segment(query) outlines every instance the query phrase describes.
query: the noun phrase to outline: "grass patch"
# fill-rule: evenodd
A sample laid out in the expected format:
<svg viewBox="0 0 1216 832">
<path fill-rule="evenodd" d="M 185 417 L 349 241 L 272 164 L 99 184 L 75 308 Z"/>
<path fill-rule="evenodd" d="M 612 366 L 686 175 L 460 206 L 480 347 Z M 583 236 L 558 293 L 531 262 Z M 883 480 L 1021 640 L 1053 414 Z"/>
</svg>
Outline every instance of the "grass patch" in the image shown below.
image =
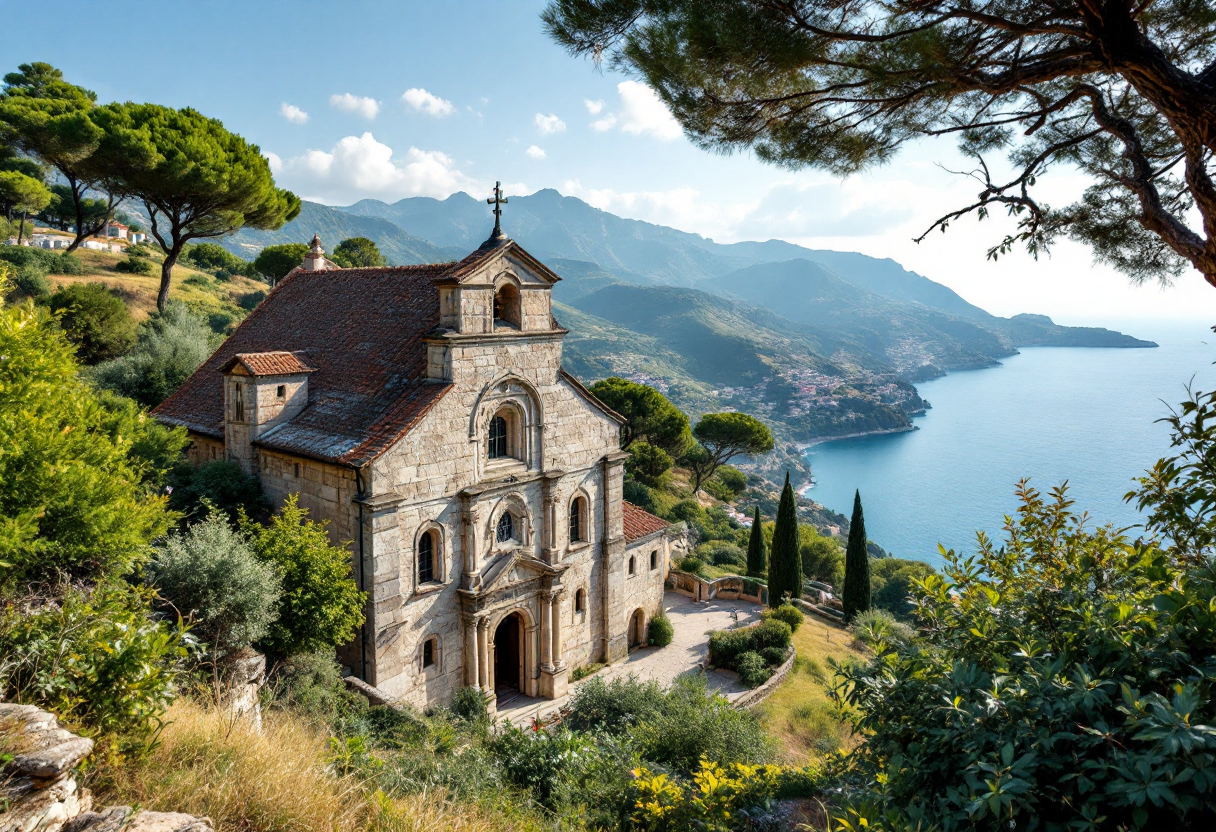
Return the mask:
<svg viewBox="0 0 1216 832">
<path fill-rule="evenodd" d="M 571 681 L 577 682 L 594 674 L 606 666 L 604 663 L 590 663 L 578 667 L 573 670 L 571 674 Z"/>
<path fill-rule="evenodd" d="M 848 630 L 808 615 L 792 638 L 798 655 L 790 673 L 758 711 L 767 730 L 781 745 L 783 756 L 789 763 L 801 765 L 819 761 L 832 752 L 853 747 L 857 741 L 849 729 L 838 717 L 827 693 L 833 678 L 827 659 L 832 658 L 839 662 L 864 661 L 866 657 Z"/>
</svg>

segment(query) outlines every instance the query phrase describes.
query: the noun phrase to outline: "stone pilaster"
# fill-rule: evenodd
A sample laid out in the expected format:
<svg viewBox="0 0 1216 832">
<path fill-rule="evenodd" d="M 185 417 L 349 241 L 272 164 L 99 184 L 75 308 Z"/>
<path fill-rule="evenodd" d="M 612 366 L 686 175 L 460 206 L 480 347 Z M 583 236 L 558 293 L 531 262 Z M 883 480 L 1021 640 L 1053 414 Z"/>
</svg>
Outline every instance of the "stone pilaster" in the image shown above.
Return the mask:
<svg viewBox="0 0 1216 832">
<path fill-rule="evenodd" d="M 605 455 L 602 460 L 603 480 L 602 494 L 603 502 L 603 520 L 600 612 L 602 623 L 602 660 L 608 664 L 628 656 L 627 617 L 625 598 L 625 541 L 623 523 L 623 470 L 628 454 L 617 451 Z"/>
</svg>

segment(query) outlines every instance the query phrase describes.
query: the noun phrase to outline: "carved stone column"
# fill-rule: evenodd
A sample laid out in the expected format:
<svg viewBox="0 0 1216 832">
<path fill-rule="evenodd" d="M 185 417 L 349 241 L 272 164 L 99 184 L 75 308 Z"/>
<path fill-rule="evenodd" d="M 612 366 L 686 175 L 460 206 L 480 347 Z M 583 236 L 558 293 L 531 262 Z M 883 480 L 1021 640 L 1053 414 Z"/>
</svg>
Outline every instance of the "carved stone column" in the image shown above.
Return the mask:
<svg viewBox="0 0 1216 832">
<path fill-rule="evenodd" d="M 555 670 L 560 670 L 565 668 L 562 652 L 563 643 L 562 639 L 563 619 L 561 605 L 563 595 L 559 592 L 553 595 L 551 619 L 552 623 L 552 636 L 551 661 Z"/>
<path fill-rule="evenodd" d="M 541 648 L 542 662 L 539 678 L 539 695 L 546 698 L 555 699 L 565 696 L 568 691 L 567 668 L 561 661 L 560 612 L 559 593 L 553 592 L 541 596 L 540 603 L 542 620 L 541 639 Z"/>
<path fill-rule="evenodd" d="M 480 687 L 480 666 L 478 629 L 480 625 L 480 619 L 473 618 L 464 620 L 465 660 L 465 669 L 464 678 L 466 686 Z"/>
<path fill-rule="evenodd" d="M 477 623 L 478 659 L 478 685 L 486 694 L 491 694 L 492 690 L 490 686 L 489 670 L 488 619 L 482 616 Z"/>
<path fill-rule="evenodd" d="M 540 669 L 544 672 L 551 672 L 553 668 L 551 659 L 552 637 L 552 595 L 542 595 L 540 601 L 541 622 L 540 631 Z"/>
</svg>

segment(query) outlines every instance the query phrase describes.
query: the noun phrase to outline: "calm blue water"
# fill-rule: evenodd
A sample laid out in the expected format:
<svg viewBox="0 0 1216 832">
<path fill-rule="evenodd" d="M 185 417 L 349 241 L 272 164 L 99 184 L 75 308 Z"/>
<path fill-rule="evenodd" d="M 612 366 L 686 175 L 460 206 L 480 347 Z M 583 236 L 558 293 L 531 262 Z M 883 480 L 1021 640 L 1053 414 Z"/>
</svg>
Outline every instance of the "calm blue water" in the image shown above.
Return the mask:
<svg viewBox="0 0 1216 832">
<path fill-rule="evenodd" d="M 1210 390 L 1216 382 L 1216 336 L 1202 324 L 1139 323 L 1122 326 L 1122 331 L 1159 342 L 1160 348 L 1132 350 L 1063 348 L 1028 348 L 996 368 L 956 373 L 917 386 L 933 408 L 915 420 L 918 431 L 825 443 L 807 450 L 818 483 L 807 496 L 848 516 L 855 488 L 861 491 L 868 536 L 893 554 L 938 563 L 937 543 L 959 551 L 973 551 L 977 528 L 999 539 L 1004 515 L 1015 510 L 1014 484 L 1024 476 L 1043 492 L 1067 479 L 1076 510 L 1087 510 L 1095 522 L 1128 526 L 1140 521 L 1136 510 L 1122 501 L 1137 476 L 1168 450 L 1168 426 L 1154 423 L 1185 397 L 1184 384 L 1194 376 L 1197 388 Z"/>
</svg>

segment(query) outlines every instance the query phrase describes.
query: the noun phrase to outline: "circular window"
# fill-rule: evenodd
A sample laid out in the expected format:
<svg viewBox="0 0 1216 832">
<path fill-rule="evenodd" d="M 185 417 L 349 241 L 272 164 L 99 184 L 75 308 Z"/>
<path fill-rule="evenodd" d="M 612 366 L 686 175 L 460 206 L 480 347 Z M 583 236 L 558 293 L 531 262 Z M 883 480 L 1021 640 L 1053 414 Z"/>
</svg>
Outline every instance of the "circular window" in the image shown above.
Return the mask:
<svg viewBox="0 0 1216 832">
<path fill-rule="evenodd" d="M 503 543 L 511 541 L 515 539 L 514 520 L 510 512 L 504 512 L 498 522 L 496 529 L 496 538 L 499 543 Z"/>
</svg>

